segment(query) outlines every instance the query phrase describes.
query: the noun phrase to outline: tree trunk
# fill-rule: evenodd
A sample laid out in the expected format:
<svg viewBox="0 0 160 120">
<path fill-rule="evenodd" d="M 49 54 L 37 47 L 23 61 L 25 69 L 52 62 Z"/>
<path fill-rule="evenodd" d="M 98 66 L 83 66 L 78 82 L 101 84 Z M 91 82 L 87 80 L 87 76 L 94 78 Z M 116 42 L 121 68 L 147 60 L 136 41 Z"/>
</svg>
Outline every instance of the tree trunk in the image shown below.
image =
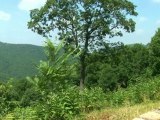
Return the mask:
<svg viewBox="0 0 160 120">
<path fill-rule="evenodd" d="M 89 35 L 90 35 L 88 31 L 88 27 L 87 25 L 86 31 L 86 35 L 85 39 L 84 48 L 80 57 L 80 66 L 81 64 L 80 69 L 80 88 L 82 91 L 84 87 L 84 83 L 86 75 L 86 56 L 88 51 L 88 47 L 89 43 L 88 44 L 89 40 Z"/>
<path fill-rule="evenodd" d="M 80 88 L 82 91 L 84 87 L 85 73 L 86 66 L 85 63 L 85 52 L 83 53 L 82 54 L 80 58 L 80 66 L 81 64 L 80 69 Z"/>
</svg>

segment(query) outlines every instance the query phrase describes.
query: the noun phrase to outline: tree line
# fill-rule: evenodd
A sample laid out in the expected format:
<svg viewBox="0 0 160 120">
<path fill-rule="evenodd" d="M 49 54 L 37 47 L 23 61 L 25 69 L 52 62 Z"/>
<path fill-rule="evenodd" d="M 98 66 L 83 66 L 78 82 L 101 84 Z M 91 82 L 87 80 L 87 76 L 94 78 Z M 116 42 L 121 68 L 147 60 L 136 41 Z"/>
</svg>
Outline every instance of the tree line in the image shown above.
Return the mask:
<svg viewBox="0 0 160 120">
<path fill-rule="evenodd" d="M 22 81 L 9 81 L 6 83 L 1 83 L 0 86 L 1 104 L 0 109 L 1 119 L 11 118 L 16 119 L 24 119 L 24 117 L 31 120 L 35 119 L 36 120 L 40 119 L 45 120 L 66 120 L 73 119 L 78 116 L 79 117 L 83 114 L 94 110 L 98 110 L 111 105 L 117 105 L 122 104 L 128 100 L 133 103 L 138 103 L 144 99 L 141 93 L 146 90 L 146 96 L 151 100 L 159 99 L 157 92 L 159 88 L 159 78 L 155 79 L 151 82 L 153 78 L 159 75 L 160 61 L 159 46 L 160 48 L 160 29 L 157 30 L 150 43 L 146 45 L 140 44 L 136 44 L 126 45 L 120 42 L 114 43 L 106 42 L 106 36 L 112 37 L 117 36 L 122 36 L 122 31 L 131 32 L 135 31 L 135 22 L 129 17 L 138 15 L 135 10 L 136 6 L 128 0 L 58 0 L 47 0 L 46 4 L 40 9 L 33 9 L 30 14 L 31 19 L 28 23 L 28 28 L 39 34 L 49 38 L 54 30 L 58 30 L 59 37 L 58 39 L 62 42 L 56 47 L 50 40 L 46 41 L 45 52 L 47 57 L 47 61 L 41 61 L 38 67 L 38 74 L 33 77 L 28 77 Z M 146 87 L 140 83 L 151 83 Z M 136 99 L 130 99 L 130 97 L 134 98 Z"/>
</svg>

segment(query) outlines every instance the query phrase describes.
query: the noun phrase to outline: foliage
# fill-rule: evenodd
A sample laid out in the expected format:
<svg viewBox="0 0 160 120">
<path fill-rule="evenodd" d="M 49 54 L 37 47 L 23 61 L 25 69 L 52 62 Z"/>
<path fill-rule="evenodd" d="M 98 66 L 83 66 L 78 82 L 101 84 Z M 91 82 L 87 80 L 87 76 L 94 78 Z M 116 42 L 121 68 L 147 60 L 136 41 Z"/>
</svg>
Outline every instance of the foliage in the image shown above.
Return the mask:
<svg viewBox="0 0 160 120">
<path fill-rule="evenodd" d="M 5 114 L 9 111 L 13 110 L 16 105 L 18 104 L 16 100 L 14 99 L 15 95 L 14 92 L 12 95 L 12 90 L 11 90 L 13 86 L 9 82 L 5 84 L 1 83 L 0 86 L 0 103 L 1 101 L 0 110 L 0 115 L 4 115 Z"/>
<path fill-rule="evenodd" d="M 15 107 L 12 111 L 8 111 L 5 116 L 5 113 L 2 118 L 2 115 L 1 117 L 2 119 L 7 120 L 25 119 L 29 120 L 34 119 L 39 119 L 46 120 L 50 119 L 63 120 L 68 120 L 72 119 L 76 116 L 80 115 L 81 113 L 88 112 L 99 109 L 103 108 L 105 103 L 106 103 L 106 96 L 100 88 L 92 88 L 91 90 L 87 89 L 84 89 L 84 91 L 80 91 L 78 87 L 74 86 L 70 87 L 68 87 L 68 88 L 57 93 L 52 93 L 48 95 L 43 97 L 43 101 L 39 101 L 35 106 L 29 107 Z"/>
<path fill-rule="evenodd" d="M 1 43 L 0 41 L 0 81 L 5 81 L 11 78 L 20 79 L 22 79 L 26 77 L 27 76 L 32 76 L 36 74 L 37 74 L 38 70 L 37 72 L 36 66 L 38 65 L 40 59 L 41 60 L 45 60 L 46 58 L 44 52 L 43 47 L 31 45 L 23 44 L 15 44 Z"/>
<path fill-rule="evenodd" d="M 78 99 L 79 98 L 77 89 L 74 88 L 76 87 L 73 87 L 69 88 L 64 91 L 62 91 L 57 94 L 53 93 L 49 95 L 48 96 L 46 101 L 44 101 L 44 103 L 39 105 L 38 110 L 39 111 L 37 111 L 40 118 L 45 119 L 52 119 L 61 120 L 72 119 L 70 118 L 74 116 L 72 115 L 76 115 L 80 113 L 80 109 L 77 101 Z"/>
<path fill-rule="evenodd" d="M 38 67 L 38 74 L 34 77 L 27 77 L 27 79 L 18 80 L 12 79 L 6 82 L 1 82 L 0 85 L 0 119 L 35 119 L 39 119 L 46 120 L 51 119 L 64 120 L 68 120 L 73 119 L 78 116 L 78 117 L 84 113 L 88 113 L 94 110 L 99 110 L 105 107 L 119 107 L 125 105 L 129 106 L 135 104 L 144 102 L 160 100 L 160 78 L 158 75 L 159 66 L 155 65 L 159 60 L 159 55 L 157 50 L 159 46 L 158 39 L 158 32 L 152 39 L 151 44 L 147 45 L 137 44 L 129 45 L 125 45 L 119 42 L 117 43 L 104 43 L 102 47 L 90 53 L 87 53 L 85 64 L 87 64 L 86 69 L 87 74 L 85 80 L 86 87 L 82 90 L 77 86 L 77 82 L 79 79 L 78 70 L 80 70 L 78 59 L 82 52 L 78 49 L 73 49 L 73 46 L 68 45 L 66 48 L 65 38 L 58 46 L 54 46 L 51 41 L 46 41 L 45 52 L 47 57 L 46 61 L 41 61 Z"/>
<path fill-rule="evenodd" d="M 160 102 L 158 101 L 148 101 L 150 102 L 146 102 L 144 103 L 138 104 L 131 106 L 124 106 L 116 108 L 107 108 L 100 111 L 94 111 L 88 114 L 86 114 L 85 119 L 86 120 L 109 120 L 107 119 L 112 120 L 131 120 L 138 117 L 139 116 L 150 111 L 156 110 L 160 106 Z M 77 119 L 79 120 L 78 117 Z"/>
<path fill-rule="evenodd" d="M 64 44 L 63 42 L 56 47 L 54 46 L 52 42 L 48 40 L 46 43 L 46 49 L 47 61 L 41 61 L 39 67 L 38 66 L 39 74 L 32 80 L 36 83 L 34 83 L 38 88 L 41 92 L 45 92 L 45 94 L 49 94 L 51 92 L 57 92 L 68 87 L 68 85 L 72 84 L 73 86 L 73 83 L 76 77 L 76 70 L 75 66 L 76 64 L 75 60 L 78 54 L 74 56 L 73 57 L 73 52 L 74 54 L 75 50 L 69 50 L 68 52 L 64 52 L 63 48 Z"/>
<path fill-rule="evenodd" d="M 140 103 L 152 100 L 152 101 L 157 100 L 159 100 L 160 98 L 160 78 L 158 77 L 154 79 L 149 79 L 147 80 L 146 78 L 145 82 L 137 83 L 139 84 L 133 85 L 131 86 L 126 89 L 121 89 L 112 93 L 107 97 L 108 99 L 109 105 L 112 106 L 119 106 L 127 104 L 132 105 L 139 103 Z"/>
<path fill-rule="evenodd" d="M 107 35 L 111 37 L 116 36 L 122 36 L 122 30 L 125 30 L 127 32 L 133 32 L 135 28 L 135 22 L 129 17 L 138 15 L 135 9 L 135 5 L 131 2 L 127 0 L 92 0 L 88 1 L 78 0 L 60 0 L 62 1 L 54 0 L 48 0 L 44 6 L 40 9 L 35 9 L 31 11 L 30 15 L 31 19 L 28 23 L 28 28 L 37 33 L 44 36 L 50 36 L 51 32 L 58 29 L 58 33 L 60 40 L 66 38 L 65 41 L 67 45 L 71 45 L 76 48 L 80 48 L 81 52 L 80 59 L 79 58 L 80 64 L 80 85 L 82 89 L 86 75 L 86 57 L 88 52 L 97 47 L 102 46 L 103 42 L 104 42 Z"/>
<path fill-rule="evenodd" d="M 80 91 L 77 87 L 73 87 L 74 83 L 72 80 L 77 72 L 73 72 L 75 69 L 76 71 L 74 62 L 77 63 L 76 60 L 79 53 L 75 54 L 72 54 L 76 51 L 74 50 L 68 51 L 61 54 L 63 50 L 63 42 L 56 47 L 49 41 L 48 40 L 46 48 L 46 52 L 48 59 L 49 60 L 45 62 L 41 62 L 39 68 L 39 75 L 37 75 L 37 77 L 33 79 L 33 81 L 43 96 L 43 98 L 41 102 L 39 102 L 37 109 L 37 113 L 39 116 L 39 118 L 46 119 L 59 119 L 61 120 L 66 119 L 70 119 L 76 115 L 78 115 L 82 112 L 100 108 L 101 107 L 103 102 L 101 102 L 105 100 L 105 95 L 102 91 L 101 89 L 90 89 L 92 90 L 85 89 L 84 91 Z"/>
<path fill-rule="evenodd" d="M 152 75 L 154 76 L 160 74 L 160 70 L 159 72 L 160 66 L 160 51 L 159 53 L 160 45 L 160 27 L 156 32 L 154 36 L 152 38 L 151 42 L 149 46 L 150 50 L 149 48 L 150 52 L 150 65 L 152 69 Z"/>
<path fill-rule="evenodd" d="M 119 43 L 112 43 L 104 44 L 104 47 L 99 50 L 95 51 L 88 56 L 87 61 L 87 70 L 86 85 L 89 87 L 95 86 L 99 86 L 105 90 L 106 91 L 115 90 L 119 88 L 120 87 L 124 88 L 128 87 L 129 84 L 135 84 L 144 79 L 139 79 L 141 75 L 141 77 L 151 77 L 151 75 L 149 72 L 150 68 L 149 67 L 149 51 L 147 46 L 141 44 L 125 45 L 121 43 L 117 42 Z"/>
<path fill-rule="evenodd" d="M 39 118 L 46 119 L 66 120 L 71 119 L 83 112 L 89 112 L 93 110 L 100 109 L 104 106 L 105 100 L 106 95 L 103 93 L 102 89 L 98 88 L 90 89 L 92 90 L 84 89 L 84 91 L 78 91 L 80 90 L 76 87 L 70 87 L 64 90 L 63 90 L 57 94 L 53 93 L 47 96 L 47 99 L 43 102 L 45 103 L 40 104 L 38 108 L 37 113 L 39 116 Z"/>
<path fill-rule="evenodd" d="M 81 110 L 84 112 L 89 112 L 95 109 L 99 109 L 98 110 L 103 108 L 105 106 L 106 102 L 106 95 L 101 88 L 97 87 L 94 88 L 94 87 L 90 89 L 84 89 L 84 90 L 80 92 L 80 100 L 81 104 L 80 102 Z"/>
<path fill-rule="evenodd" d="M 39 120 L 38 115 L 37 117 L 36 112 L 33 108 L 29 107 L 25 108 L 21 108 L 17 107 L 18 108 L 15 108 L 13 112 L 8 114 L 4 117 L 3 116 L 3 120 L 34 120 L 32 119 L 36 120 Z"/>
<path fill-rule="evenodd" d="M 30 81 L 23 79 L 25 80 L 11 80 L 6 83 L 1 83 L 0 88 L 0 103 L 1 101 L 0 110 L 0 115 L 4 115 L 18 107 L 28 107 L 33 106 L 42 99 L 42 97 L 39 91 L 36 90 L 36 88 L 34 88 L 33 84 L 29 82 Z"/>
</svg>

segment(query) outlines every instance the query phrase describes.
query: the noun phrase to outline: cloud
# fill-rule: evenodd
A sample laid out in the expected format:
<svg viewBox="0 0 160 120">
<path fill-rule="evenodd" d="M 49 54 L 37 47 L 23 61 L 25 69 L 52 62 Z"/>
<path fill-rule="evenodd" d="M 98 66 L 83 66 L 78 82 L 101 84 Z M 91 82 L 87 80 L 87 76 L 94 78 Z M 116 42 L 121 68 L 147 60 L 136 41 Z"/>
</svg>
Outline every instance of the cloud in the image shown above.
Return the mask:
<svg viewBox="0 0 160 120">
<path fill-rule="evenodd" d="M 160 20 L 157 20 L 156 23 L 156 25 L 160 25 Z"/>
<path fill-rule="evenodd" d="M 10 14 L 3 11 L 0 11 L 0 20 L 3 21 L 9 21 L 11 17 L 11 15 Z"/>
<path fill-rule="evenodd" d="M 134 32 L 138 35 L 142 35 L 144 32 L 144 30 L 142 29 L 138 29 Z"/>
<path fill-rule="evenodd" d="M 148 23 L 148 18 L 143 16 L 140 16 L 135 19 L 135 20 L 138 25 L 141 25 L 146 23 L 147 21 Z"/>
<path fill-rule="evenodd" d="M 139 22 L 144 22 L 148 20 L 147 18 L 142 16 L 143 17 L 139 17 Z"/>
<path fill-rule="evenodd" d="M 42 7 L 45 3 L 47 1 L 45 0 L 21 0 L 19 4 L 18 3 L 18 8 L 21 10 L 29 11 L 29 10 Z"/>
<path fill-rule="evenodd" d="M 151 0 L 155 3 L 160 3 L 160 0 Z"/>
</svg>

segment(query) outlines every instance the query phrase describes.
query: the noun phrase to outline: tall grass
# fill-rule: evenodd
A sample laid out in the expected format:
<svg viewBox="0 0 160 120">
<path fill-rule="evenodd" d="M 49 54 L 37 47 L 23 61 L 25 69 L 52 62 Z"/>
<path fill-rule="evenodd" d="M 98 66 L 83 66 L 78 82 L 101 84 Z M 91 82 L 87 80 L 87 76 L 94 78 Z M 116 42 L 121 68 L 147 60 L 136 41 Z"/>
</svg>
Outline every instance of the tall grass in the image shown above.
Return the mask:
<svg viewBox="0 0 160 120">
<path fill-rule="evenodd" d="M 149 101 L 160 100 L 160 77 L 155 77 L 157 78 L 147 80 L 144 82 L 139 83 L 135 85 L 133 85 L 131 86 L 126 89 L 121 89 L 115 92 L 109 93 L 107 97 L 108 105 L 109 106 L 113 107 L 117 107 L 127 105 L 132 105 L 140 103 Z"/>
<path fill-rule="evenodd" d="M 147 102 L 139 104 L 132 106 L 127 106 L 116 108 L 110 108 L 104 109 L 100 111 L 95 111 L 91 113 L 86 115 L 85 120 L 131 120 L 136 117 L 137 117 L 142 114 L 149 111 L 159 108 L 160 104 L 160 102 L 153 102 L 149 101 L 151 102 Z"/>
<path fill-rule="evenodd" d="M 141 114 L 154 109 L 160 108 L 160 77 L 157 77 L 153 79 L 149 79 L 144 82 L 139 83 L 131 86 L 126 89 L 119 89 L 118 91 L 114 92 L 108 93 L 107 98 L 107 104 L 106 109 L 104 109 L 100 111 L 96 111 L 86 115 L 86 120 L 131 120 L 135 117 L 139 116 Z"/>
</svg>

